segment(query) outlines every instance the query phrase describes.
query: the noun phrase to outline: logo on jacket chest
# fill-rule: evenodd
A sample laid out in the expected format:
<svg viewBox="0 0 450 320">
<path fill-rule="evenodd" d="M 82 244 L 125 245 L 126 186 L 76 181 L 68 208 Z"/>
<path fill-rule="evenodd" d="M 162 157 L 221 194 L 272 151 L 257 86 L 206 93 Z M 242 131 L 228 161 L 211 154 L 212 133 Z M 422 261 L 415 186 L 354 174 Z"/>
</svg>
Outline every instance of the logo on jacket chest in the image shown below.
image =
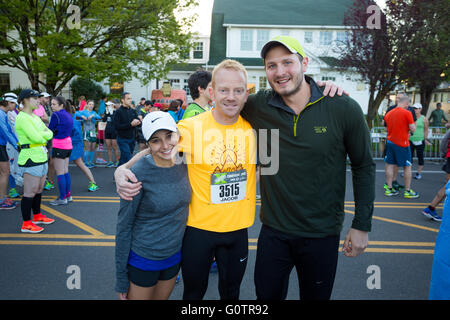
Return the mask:
<svg viewBox="0 0 450 320">
<path fill-rule="evenodd" d="M 314 126 L 313 128 L 315 133 L 318 134 L 322 134 L 327 132 L 327 126 Z"/>
</svg>

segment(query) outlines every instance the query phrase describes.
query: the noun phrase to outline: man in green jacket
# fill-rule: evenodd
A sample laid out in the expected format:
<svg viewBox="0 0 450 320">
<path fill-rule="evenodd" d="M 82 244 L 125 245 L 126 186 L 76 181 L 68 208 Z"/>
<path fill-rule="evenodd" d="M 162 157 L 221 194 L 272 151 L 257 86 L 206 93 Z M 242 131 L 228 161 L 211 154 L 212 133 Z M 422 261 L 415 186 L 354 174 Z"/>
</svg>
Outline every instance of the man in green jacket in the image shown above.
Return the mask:
<svg viewBox="0 0 450 320">
<path fill-rule="evenodd" d="M 262 91 L 250 96 L 241 114 L 261 136 L 261 129 L 268 129 L 278 140 L 267 139 L 264 146 L 259 138 L 259 153 L 261 165 L 261 177 L 260 181 L 262 201 L 260 214 L 263 225 L 259 236 L 254 278 L 257 298 L 261 300 L 285 300 L 290 273 L 295 265 L 299 278 L 301 299 L 330 299 L 336 271 L 340 234 L 344 219 L 344 204 L 346 184 L 346 161 L 348 156 L 351 163 L 355 205 L 355 213 L 351 227 L 344 241 L 343 251 L 346 256 L 354 257 L 362 253 L 368 244 L 368 233 L 371 229 L 371 222 L 375 192 L 375 166 L 371 154 L 370 134 L 361 108 L 357 102 L 345 95 L 332 98 L 325 96 L 313 79 L 305 75 L 308 65 L 308 59 L 297 39 L 285 35 L 268 42 L 261 51 L 268 81 L 272 89 Z M 273 149 L 278 143 L 279 157 L 272 157 L 272 163 L 264 163 L 263 153 Z M 279 169 L 274 173 L 270 171 L 271 166 Z"/>
<path fill-rule="evenodd" d="M 442 126 L 442 121 L 446 122 L 447 124 L 448 120 L 447 121 L 446 117 L 443 110 L 441 109 L 442 107 L 441 103 L 437 103 L 436 108 L 436 109 L 432 111 L 429 118 L 430 122 L 430 126 L 434 127 L 438 127 Z"/>
</svg>

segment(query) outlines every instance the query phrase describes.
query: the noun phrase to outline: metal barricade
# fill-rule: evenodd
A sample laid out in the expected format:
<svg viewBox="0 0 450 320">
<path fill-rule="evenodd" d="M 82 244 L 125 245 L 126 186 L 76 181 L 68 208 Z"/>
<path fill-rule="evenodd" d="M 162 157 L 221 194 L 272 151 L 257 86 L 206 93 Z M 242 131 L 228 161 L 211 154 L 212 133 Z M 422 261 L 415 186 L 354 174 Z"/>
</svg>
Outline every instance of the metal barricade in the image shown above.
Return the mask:
<svg viewBox="0 0 450 320">
<path fill-rule="evenodd" d="M 428 160 L 441 162 L 443 159 L 440 154 L 440 144 L 441 140 L 444 136 L 448 129 L 444 127 L 429 127 L 428 134 L 428 141 L 432 144 L 428 145 L 427 143 L 424 153 L 424 159 Z M 371 130 L 372 152 L 373 159 L 378 160 L 384 159 L 384 152 L 386 144 L 387 132 L 386 127 L 373 127 Z"/>
</svg>

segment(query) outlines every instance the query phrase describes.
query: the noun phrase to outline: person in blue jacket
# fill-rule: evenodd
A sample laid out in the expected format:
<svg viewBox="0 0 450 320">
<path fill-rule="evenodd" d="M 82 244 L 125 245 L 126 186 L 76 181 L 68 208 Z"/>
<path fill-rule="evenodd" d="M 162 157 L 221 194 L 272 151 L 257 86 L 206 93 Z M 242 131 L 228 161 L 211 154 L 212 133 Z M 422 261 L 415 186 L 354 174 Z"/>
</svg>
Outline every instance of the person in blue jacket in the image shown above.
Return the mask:
<svg viewBox="0 0 450 320">
<path fill-rule="evenodd" d="M 95 181 L 94 177 L 91 171 L 85 164 L 82 159 L 83 153 L 83 135 L 81 121 L 76 119 L 75 107 L 72 104 L 73 122 L 73 126 L 71 134 L 72 144 L 73 148 L 69 160 L 73 162 L 85 175 L 89 181 L 88 190 L 92 192 L 97 191 L 99 188 Z M 71 196 L 67 201 L 72 201 Z"/>
<path fill-rule="evenodd" d="M 450 181 L 448 181 L 445 187 L 446 198 L 444 204 L 443 215 L 437 238 L 435 244 L 433 262 L 431 280 L 429 294 L 429 300 L 450 300 Z"/>
<path fill-rule="evenodd" d="M 9 157 L 7 153 L 6 148 L 7 143 L 10 143 L 14 148 L 18 148 L 17 147 L 18 140 L 8 121 L 7 111 L 10 111 L 8 101 L 4 100 L 0 102 L 0 209 L 13 209 L 16 207 L 16 203 L 7 198 L 6 194 L 7 190 L 10 171 Z"/>
<path fill-rule="evenodd" d="M 76 120 L 82 120 L 84 128 L 84 140 L 86 141 L 86 145 L 84 155 L 84 161 L 87 167 L 91 168 L 95 167 L 94 160 L 97 137 L 96 124 L 97 120 L 101 120 L 101 116 L 97 114 L 94 110 L 94 100 L 89 100 L 85 108 L 81 111 L 77 111 L 75 114 Z"/>
</svg>

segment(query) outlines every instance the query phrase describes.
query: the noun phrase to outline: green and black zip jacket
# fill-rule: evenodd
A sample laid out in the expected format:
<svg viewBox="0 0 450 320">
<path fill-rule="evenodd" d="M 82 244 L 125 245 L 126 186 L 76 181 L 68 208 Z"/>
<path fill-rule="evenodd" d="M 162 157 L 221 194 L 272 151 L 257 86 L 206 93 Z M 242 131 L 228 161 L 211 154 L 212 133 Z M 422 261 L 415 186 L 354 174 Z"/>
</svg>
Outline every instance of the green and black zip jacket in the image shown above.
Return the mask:
<svg viewBox="0 0 450 320">
<path fill-rule="evenodd" d="M 305 77 L 311 88 L 311 100 L 298 115 L 284 103 L 280 96 L 272 90 L 263 90 L 254 95 L 250 95 L 241 114 L 253 126 L 258 135 L 259 160 L 262 168 L 278 168 L 275 174 L 261 175 L 260 181 L 262 204 L 260 212 L 262 223 L 282 232 L 303 237 L 322 237 L 339 234 L 342 229 L 345 214 L 344 209 L 346 178 L 347 156 L 350 160 L 355 205 L 352 228 L 363 231 L 370 231 L 375 197 L 375 164 L 372 158 L 370 134 L 361 108 L 357 102 L 348 96 L 336 96 L 332 98 L 323 96 L 322 91 L 311 78 Z M 272 143 L 272 134 L 275 138 L 273 143 L 279 143 L 279 152 L 277 160 Z M 261 146 L 261 136 L 266 135 L 262 129 L 267 129 L 267 143 Z M 263 163 L 268 160 L 264 155 L 271 157 L 271 163 Z"/>
</svg>

